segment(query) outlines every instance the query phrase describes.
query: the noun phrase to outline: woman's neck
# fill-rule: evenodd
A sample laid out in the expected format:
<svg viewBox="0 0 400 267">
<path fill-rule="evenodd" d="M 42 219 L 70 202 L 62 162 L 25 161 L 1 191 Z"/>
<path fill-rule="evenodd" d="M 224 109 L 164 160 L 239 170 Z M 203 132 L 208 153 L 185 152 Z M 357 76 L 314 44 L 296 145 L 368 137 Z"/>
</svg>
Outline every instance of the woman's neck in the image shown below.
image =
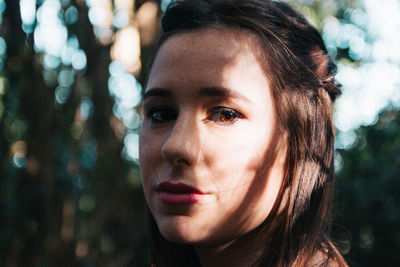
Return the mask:
<svg viewBox="0 0 400 267">
<path fill-rule="evenodd" d="M 267 240 L 266 232 L 261 226 L 251 232 L 228 243 L 223 245 L 214 246 L 210 245 L 196 245 L 195 249 L 202 265 L 203 266 L 211 267 L 218 266 L 230 266 L 234 267 L 239 266 L 253 266 L 262 255 L 266 252 Z"/>
<path fill-rule="evenodd" d="M 266 220 L 266 221 L 255 229 L 248 233 L 232 241 L 219 246 L 205 245 L 195 245 L 194 247 L 202 266 L 210 267 L 219 266 L 230 266 L 234 267 L 239 266 L 254 266 L 260 258 L 268 252 L 268 247 L 272 236 L 278 231 L 284 220 L 284 211 L 287 204 L 288 190 L 284 190 L 282 198 L 279 200 L 280 204 L 278 210 L 272 214 L 273 221 Z"/>
</svg>

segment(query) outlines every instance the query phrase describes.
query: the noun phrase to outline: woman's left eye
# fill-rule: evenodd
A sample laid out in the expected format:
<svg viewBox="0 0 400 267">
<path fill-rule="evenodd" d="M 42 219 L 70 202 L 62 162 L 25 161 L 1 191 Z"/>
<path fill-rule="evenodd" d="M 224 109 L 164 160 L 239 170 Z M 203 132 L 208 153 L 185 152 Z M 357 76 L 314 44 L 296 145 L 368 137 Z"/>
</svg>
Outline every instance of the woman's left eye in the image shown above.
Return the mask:
<svg viewBox="0 0 400 267">
<path fill-rule="evenodd" d="M 232 124 L 242 117 L 241 113 L 233 109 L 224 107 L 217 107 L 213 109 L 212 109 L 209 115 L 209 119 L 214 121 L 220 124 Z"/>
</svg>

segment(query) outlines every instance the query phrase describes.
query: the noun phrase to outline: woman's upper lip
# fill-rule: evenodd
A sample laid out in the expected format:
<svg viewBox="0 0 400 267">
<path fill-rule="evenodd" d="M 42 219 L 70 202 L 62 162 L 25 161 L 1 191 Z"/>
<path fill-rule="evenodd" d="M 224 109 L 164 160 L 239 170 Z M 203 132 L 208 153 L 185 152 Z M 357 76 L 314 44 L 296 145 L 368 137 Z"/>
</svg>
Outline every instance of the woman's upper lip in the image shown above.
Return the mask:
<svg viewBox="0 0 400 267">
<path fill-rule="evenodd" d="M 193 194 L 204 194 L 203 192 L 198 189 L 191 186 L 187 185 L 183 183 L 174 183 L 170 182 L 166 181 L 168 182 L 163 182 L 161 183 L 156 187 L 156 191 L 164 191 L 174 193 L 179 193 L 184 194 L 182 193 Z"/>
</svg>

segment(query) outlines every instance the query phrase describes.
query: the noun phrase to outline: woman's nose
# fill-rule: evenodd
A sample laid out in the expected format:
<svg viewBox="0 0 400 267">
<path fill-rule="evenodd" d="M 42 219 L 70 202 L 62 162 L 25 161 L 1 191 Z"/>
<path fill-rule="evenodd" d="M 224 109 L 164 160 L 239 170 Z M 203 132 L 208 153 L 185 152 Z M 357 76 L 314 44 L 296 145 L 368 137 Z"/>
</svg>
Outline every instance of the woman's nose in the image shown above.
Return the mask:
<svg viewBox="0 0 400 267">
<path fill-rule="evenodd" d="M 179 116 L 175 122 L 169 134 L 162 147 L 161 151 L 161 155 L 163 159 L 175 165 L 192 166 L 196 164 L 198 160 L 200 151 L 199 146 L 199 133 L 198 128 L 196 124 L 196 119 L 192 118 L 189 116 Z"/>
</svg>

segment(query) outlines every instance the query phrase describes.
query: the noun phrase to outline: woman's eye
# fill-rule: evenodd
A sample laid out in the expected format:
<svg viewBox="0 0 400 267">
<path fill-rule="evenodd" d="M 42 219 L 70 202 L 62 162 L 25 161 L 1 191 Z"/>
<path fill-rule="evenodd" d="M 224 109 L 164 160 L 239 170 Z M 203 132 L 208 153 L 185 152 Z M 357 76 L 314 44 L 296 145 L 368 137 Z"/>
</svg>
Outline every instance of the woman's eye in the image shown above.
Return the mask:
<svg viewBox="0 0 400 267">
<path fill-rule="evenodd" d="M 223 124 L 231 124 L 235 122 L 242 117 L 241 113 L 233 109 L 224 107 L 217 107 L 212 110 L 210 115 L 210 119 L 218 123 Z"/>
<path fill-rule="evenodd" d="M 177 116 L 176 112 L 174 109 L 167 107 L 157 107 L 150 109 L 148 113 L 147 114 L 148 118 L 154 123 L 162 123 L 167 122 L 173 120 L 175 120 Z"/>
</svg>

